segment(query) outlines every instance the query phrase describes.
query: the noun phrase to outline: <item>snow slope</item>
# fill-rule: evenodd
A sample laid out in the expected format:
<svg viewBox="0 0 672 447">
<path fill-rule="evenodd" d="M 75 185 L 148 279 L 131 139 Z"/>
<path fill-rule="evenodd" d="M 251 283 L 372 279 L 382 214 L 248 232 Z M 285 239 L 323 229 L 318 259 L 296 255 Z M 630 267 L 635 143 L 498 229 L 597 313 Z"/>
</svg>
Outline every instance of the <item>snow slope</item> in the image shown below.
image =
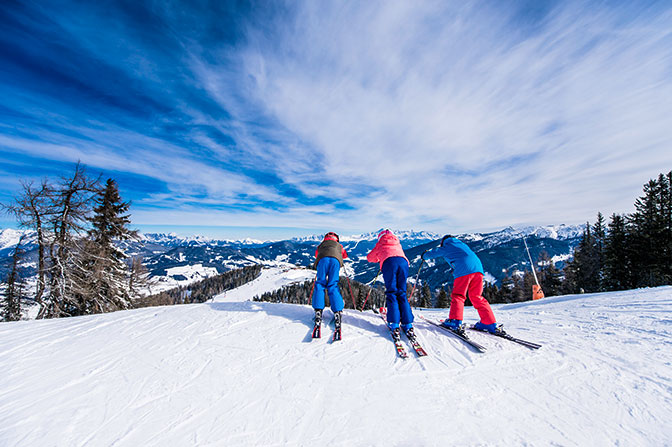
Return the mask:
<svg viewBox="0 0 672 447">
<path fill-rule="evenodd" d="M 308 271 L 270 270 L 252 284 L 205 304 L 152 308 L 68 319 L 0 323 L 0 446 L 312 446 L 581 445 L 663 446 L 672 444 L 672 336 L 672 287 L 554 298 L 522 304 L 493 306 L 497 317 L 516 335 L 545 344 L 538 352 L 476 332 L 473 337 L 488 347 L 487 354 L 474 353 L 459 341 L 419 320 L 416 325 L 429 357 L 398 359 L 380 318 L 369 312 L 346 311 L 343 342 L 330 343 L 327 338 L 309 342 L 311 307 L 244 301 L 267 288 L 306 278 Z M 423 315 L 440 318 L 444 311 L 419 310 Z M 476 314 L 468 307 L 466 319 L 476 321 Z"/>
<path fill-rule="evenodd" d="M 262 270 L 260 277 L 240 287 L 223 293 L 217 296 L 212 300 L 215 302 L 231 302 L 251 300 L 255 296 L 267 291 L 273 291 L 292 283 L 308 281 L 312 281 L 315 277 L 315 271 L 310 269 L 285 267 L 269 268 Z"/>
</svg>

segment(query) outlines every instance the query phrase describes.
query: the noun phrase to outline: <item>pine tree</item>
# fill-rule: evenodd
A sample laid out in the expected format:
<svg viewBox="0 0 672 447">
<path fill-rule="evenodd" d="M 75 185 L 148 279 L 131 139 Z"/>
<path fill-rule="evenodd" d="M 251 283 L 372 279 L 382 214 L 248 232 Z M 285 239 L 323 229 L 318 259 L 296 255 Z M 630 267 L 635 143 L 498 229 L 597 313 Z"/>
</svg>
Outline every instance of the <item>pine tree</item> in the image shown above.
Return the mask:
<svg viewBox="0 0 672 447">
<path fill-rule="evenodd" d="M 596 249 L 597 245 L 589 223 L 587 223 L 580 241 L 574 252 L 573 259 L 569 262 L 565 268 L 565 282 L 564 287 L 566 292 L 570 293 L 589 292 L 595 292 L 599 290 L 599 283 L 598 281 L 600 268 L 597 262 L 598 258 L 596 254 Z"/>
<path fill-rule="evenodd" d="M 428 284 L 426 282 L 422 287 L 420 296 L 419 307 L 424 308 L 428 308 L 432 307 L 432 303 L 431 290 Z"/>
<path fill-rule="evenodd" d="M 526 276 L 532 276 L 530 272 L 526 271 L 527 272 L 514 272 L 513 277 L 512 275 L 513 285 L 509 297 L 510 301 L 507 302 L 519 302 L 526 301 L 528 296 L 531 293 L 533 280 L 531 282 L 526 279 Z"/>
<path fill-rule="evenodd" d="M 513 277 L 509 275 L 508 270 L 501 282 L 501 286 L 498 301 L 491 301 L 491 303 L 508 303 L 513 302 L 513 291 L 515 284 Z"/>
<path fill-rule="evenodd" d="M 666 284 L 672 283 L 672 170 L 666 174 L 659 176 L 659 181 L 662 185 L 661 190 L 661 233 L 659 242 L 660 246 L 660 259 L 662 282 Z"/>
<path fill-rule="evenodd" d="M 608 226 L 608 234 L 606 238 L 604 255 L 605 265 L 605 287 L 609 290 L 622 290 L 634 287 L 633 269 L 631 248 L 625 219 L 624 217 L 614 213 Z"/>
<path fill-rule="evenodd" d="M 605 291 L 604 266 L 604 248 L 606 235 L 606 231 L 604 218 L 601 212 L 598 211 L 596 223 L 592 226 L 593 242 L 592 252 L 595 276 L 594 281 L 594 285 L 595 291 Z"/>
<path fill-rule="evenodd" d="M 532 272 L 526 270 L 523 275 L 522 280 L 522 292 L 521 301 L 527 301 L 532 299 L 533 287 L 536 283 Z"/>
<path fill-rule="evenodd" d="M 131 203 L 122 201 L 115 180 L 108 179 L 105 187 L 97 199 L 98 206 L 94 208 L 91 220 L 92 227 L 89 233 L 89 237 L 83 244 L 84 250 L 80 255 L 78 262 L 79 268 L 75 277 L 76 295 L 79 305 L 80 314 L 99 313 L 130 308 L 131 303 L 127 280 L 128 274 L 128 269 L 125 263 L 126 254 L 115 245 L 114 241 L 127 240 L 137 237 L 137 232 L 128 228 L 130 217 L 127 213 Z"/>
<path fill-rule="evenodd" d="M 660 255 L 659 264 L 660 268 L 661 282 L 665 284 L 672 284 L 672 170 L 666 174 L 659 176 L 659 182 L 661 185 L 661 207 L 660 230 L 660 236 L 658 241 L 660 249 Z"/>
<path fill-rule="evenodd" d="M 503 302 L 502 300 L 501 291 L 496 285 L 496 284 L 485 281 L 484 283 L 483 296 L 488 302 L 492 304 L 497 303 Z"/>
<path fill-rule="evenodd" d="M 667 240 L 671 231 L 669 196 L 670 185 L 667 176 L 661 175 L 655 180 L 651 180 L 643 186 L 644 195 L 635 201 L 635 211 L 629 218 L 630 228 L 629 232 L 632 236 L 633 257 L 633 265 L 637 282 L 635 286 L 655 286 L 669 283 L 672 279 L 670 272 L 671 259 Z"/>
<path fill-rule="evenodd" d="M 450 306 L 450 300 L 446 291 L 444 288 L 441 288 L 438 293 L 437 298 L 436 307 L 439 308 L 449 308 Z"/>
<path fill-rule="evenodd" d="M 541 267 L 539 274 L 539 281 L 545 296 L 554 296 L 559 294 L 562 283 L 562 273 L 556 268 L 555 264 L 546 251 L 542 251 L 540 254 L 539 263 Z"/>
<path fill-rule="evenodd" d="M 21 247 L 25 236 L 21 236 L 14 250 L 12 257 L 12 265 L 7 278 L 7 286 L 5 291 L 4 306 L 2 315 L 4 321 L 16 321 L 21 319 L 21 302 L 24 296 L 24 284 L 19 269 L 19 265 L 25 252 Z"/>
</svg>

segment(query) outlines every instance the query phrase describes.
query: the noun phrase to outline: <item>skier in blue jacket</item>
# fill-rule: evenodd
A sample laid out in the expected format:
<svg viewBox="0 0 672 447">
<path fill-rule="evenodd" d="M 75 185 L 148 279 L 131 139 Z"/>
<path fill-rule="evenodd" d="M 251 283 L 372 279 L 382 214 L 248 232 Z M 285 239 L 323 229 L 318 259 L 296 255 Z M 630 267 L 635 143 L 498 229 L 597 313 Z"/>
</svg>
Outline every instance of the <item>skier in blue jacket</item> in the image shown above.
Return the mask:
<svg viewBox="0 0 672 447">
<path fill-rule="evenodd" d="M 454 279 L 449 316 L 442 324 L 447 327 L 454 330 L 464 330 L 462 325 L 464 304 L 468 295 L 472 304 L 477 310 L 481 320 L 474 325 L 475 329 L 483 330 L 494 333 L 498 330 L 495 317 L 487 300 L 482 296 L 484 271 L 480 260 L 476 254 L 463 242 L 451 235 L 443 236 L 440 247 L 426 251 L 422 256 L 423 259 L 431 259 L 442 256 L 454 269 Z"/>
</svg>

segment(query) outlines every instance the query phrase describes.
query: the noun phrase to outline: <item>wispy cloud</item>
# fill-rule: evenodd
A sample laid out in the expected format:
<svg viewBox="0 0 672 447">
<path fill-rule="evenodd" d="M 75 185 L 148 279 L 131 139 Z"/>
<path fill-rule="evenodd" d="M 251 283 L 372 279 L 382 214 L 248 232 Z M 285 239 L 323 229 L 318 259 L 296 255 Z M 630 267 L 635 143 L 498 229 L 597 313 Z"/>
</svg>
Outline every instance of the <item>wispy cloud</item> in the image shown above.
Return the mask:
<svg viewBox="0 0 672 447">
<path fill-rule="evenodd" d="M 602 2 L 513 3 L 469 2 L 314 2 L 235 7 L 224 5 L 217 10 L 189 3 L 143 3 L 134 7 L 73 4 L 69 7 L 11 5 L 0 19 L 6 30 L 0 38 L 0 61 L 7 69 L 0 74 L 0 94 L 6 99 L 0 107 L 0 157 L 9 160 L 16 154 L 30 158 L 30 164 L 81 160 L 91 167 L 151 180 L 120 185 L 134 202 L 134 218 L 138 223 L 326 227 L 363 231 L 384 226 L 457 231 L 487 230 L 505 225 L 585 221 L 598 212 L 627 212 L 647 179 L 672 167 L 672 7 L 656 2 L 609 5 Z"/>
</svg>

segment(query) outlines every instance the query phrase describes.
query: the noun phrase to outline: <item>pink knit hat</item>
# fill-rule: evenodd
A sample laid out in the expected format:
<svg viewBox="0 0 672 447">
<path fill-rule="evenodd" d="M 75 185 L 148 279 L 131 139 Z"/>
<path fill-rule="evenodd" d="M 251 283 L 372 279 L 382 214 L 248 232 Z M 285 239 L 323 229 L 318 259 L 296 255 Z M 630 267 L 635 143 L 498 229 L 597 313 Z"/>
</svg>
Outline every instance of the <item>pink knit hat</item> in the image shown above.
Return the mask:
<svg viewBox="0 0 672 447">
<path fill-rule="evenodd" d="M 380 232 L 378 236 L 378 240 L 380 240 L 382 236 L 389 234 L 391 235 L 393 234 L 391 230 L 387 229 L 384 229 L 384 230 Z"/>
<path fill-rule="evenodd" d="M 339 235 L 333 232 L 329 232 L 325 235 L 324 240 L 332 240 L 338 242 L 339 242 Z"/>
</svg>

